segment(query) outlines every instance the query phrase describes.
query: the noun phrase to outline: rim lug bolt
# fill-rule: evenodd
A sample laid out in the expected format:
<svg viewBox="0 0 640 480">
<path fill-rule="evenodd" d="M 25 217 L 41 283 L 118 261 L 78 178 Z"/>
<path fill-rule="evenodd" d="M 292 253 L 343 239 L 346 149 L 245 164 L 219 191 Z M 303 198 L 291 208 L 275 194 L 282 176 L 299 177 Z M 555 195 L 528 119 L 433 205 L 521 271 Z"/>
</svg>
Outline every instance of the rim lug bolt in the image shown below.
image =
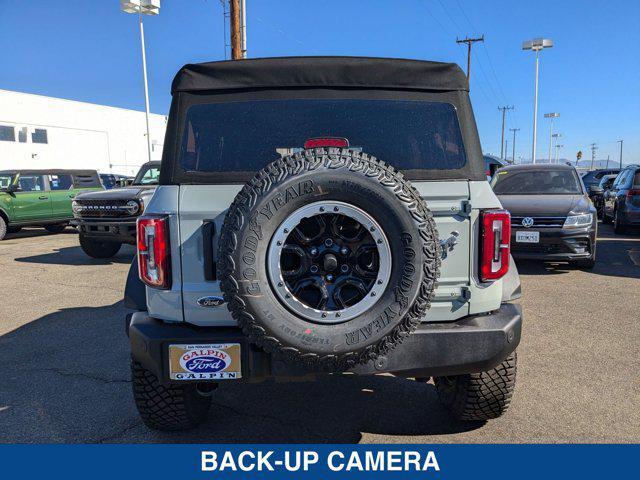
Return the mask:
<svg viewBox="0 0 640 480">
<path fill-rule="evenodd" d="M 370 229 L 371 232 L 375 231 L 375 227 L 373 226 L 371 226 Z"/>
<path fill-rule="evenodd" d="M 327 238 L 324 243 L 325 243 L 325 246 L 330 247 L 333 245 L 333 240 L 331 238 Z"/>
<path fill-rule="evenodd" d="M 277 241 L 277 245 L 280 246 L 282 245 L 282 241 Z"/>
<path fill-rule="evenodd" d="M 278 282 L 278 287 L 282 287 L 283 286 L 283 282 Z"/>
<path fill-rule="evenodd" d="M 342 255 L 347 255 L 348 253 L 348 249 L 346 247 L 342 247 L 340 251 Z"/>
<path fill-rule="evenodd" d="M 314 256 L 317 255 L 318 251 L 315 247 L 310 250 L 310 254 Z"/>
<path fill-rule="evenodd" d="M 381 280 L 380 278 L 377 282 L 378 284 L 382 284 L 383 282 L 382 278 Z"/>
<path fill-rule="evenodd" d="M 345 264 L 341 266 L 341 272 L 343 273 L 347 273 L 349 269 L 348 265 Z"/>
<path fill-rule="evenodd" d="M 341 313 L 340 312 L 336 312 L 336 317 L 340 317 L 341 315 Z"/>
<path fill-rule="evenodd" d="M 333 276 L 332 274 L 328 274 L 327 276 L 326 274 L 326 280 L 330 282 L 333 281 Z"/>
<path fill-rule="evenodd" d="M 339 209 L 336 205 L 336 207 L 334 207 L 334 211 L 337 212 L 339 211 Z"/>
<path fill-rule="evenodd" d="M 317 273 L 318 271 L 318 267 L 317 265 L 313 265 L 310 267 L 310 271 L 313 273 Z"/>
<path fill-rule="evenodd" d="M 290 232 L 289 231 L 286 227 L 284 230 L 285 235 L 286 234 Z"/>
<path fill-rule="evenodd" d="M 371 292 L 371 297 L 375 297 L 376 296 L 376 292 Z"/>
<path fill-rule="evenodd" d="M 324 207 L 320 207 L 319 210 L 320 212 L 324 212 L 325 210 L 325 208 Z"/>
<path fill-rule="evenodd" d="M 378 244 L 382 244 L 383 242 L 383 240 L 382 239 L 378 239 L 377 242 Z"/>
<path fill-rule="evenodd" d="M 323 318 L 326 318 L 327 317 L 327 313 L 325 312 L 323 312 L 322 315 Z"/>
<path fill-rule="evenodd" d="M 285 298 L 290 299 L 291 297 L 291 295 L 290 294 L 286 294 L 285 297 Z"/>
</svg>

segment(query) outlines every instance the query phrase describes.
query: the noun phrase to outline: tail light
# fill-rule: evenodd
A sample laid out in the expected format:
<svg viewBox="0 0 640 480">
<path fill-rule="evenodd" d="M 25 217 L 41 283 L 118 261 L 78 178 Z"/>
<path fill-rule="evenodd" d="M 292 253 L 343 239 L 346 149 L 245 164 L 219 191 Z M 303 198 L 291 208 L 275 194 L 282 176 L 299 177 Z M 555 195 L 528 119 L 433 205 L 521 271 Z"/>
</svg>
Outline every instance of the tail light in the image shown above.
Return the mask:
<svg viewBox="0 0 640 480">
<path fill-rule="evenodd" d="M 481 213 L 481 235 L 480 258 L 480 277 L 481 281 L 487 281 L 496 280 L 504 276 L 507 272 L 509 268 L 510 239 L 511 235 L 510 213 L 505 210 L 486 210 Z"/>
<path fill-rule="evenodd" d="M 305 149 L 319 148 L 322 147 L 334 147 L 345 148 L 349 146 L 349 143 L 348 139 L 339 137 L 324 137 L 322 138 L 312 138 L 305 141 L 304 146 Z"/>
<path fill-rule="evenodd" d="M 640 189 L 630 189 L 627 193 L 627 197 L 629 198 L 636 197 L 640 197 Z"/>
<path fill-rule="evenodd" d="M 169 227 L 169 216 L 146 216 L 137 219 L 137 242 L 139 275 L 141 280 L 150 287 L 161 289 L 169 289 L 171 286 L 171 267 L 170 250 Z"/>
</svg>

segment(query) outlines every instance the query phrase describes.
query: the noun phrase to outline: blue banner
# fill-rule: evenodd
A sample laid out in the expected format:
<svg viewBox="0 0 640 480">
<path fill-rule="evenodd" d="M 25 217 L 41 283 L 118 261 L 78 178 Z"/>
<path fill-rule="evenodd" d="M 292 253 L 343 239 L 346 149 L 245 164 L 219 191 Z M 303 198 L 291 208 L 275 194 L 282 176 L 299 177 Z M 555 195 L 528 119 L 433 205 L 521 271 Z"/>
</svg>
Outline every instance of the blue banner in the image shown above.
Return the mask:
<svg viewBox="0 0 640 480">
<path fill-rule="evenodd" d="M 537 479 L 638 478 L 635 460 L 640 452 L 636 445 L 350 445 L 45 445 L 0 445 L 0 470 L 3 479 L 48 478 L 54 473 L 68 479 L 136 478 L 225 479 L 358 479 L 461 478 L 477 480 L 507 478 L 517 480 L 531 478 Z"/>
</svg>

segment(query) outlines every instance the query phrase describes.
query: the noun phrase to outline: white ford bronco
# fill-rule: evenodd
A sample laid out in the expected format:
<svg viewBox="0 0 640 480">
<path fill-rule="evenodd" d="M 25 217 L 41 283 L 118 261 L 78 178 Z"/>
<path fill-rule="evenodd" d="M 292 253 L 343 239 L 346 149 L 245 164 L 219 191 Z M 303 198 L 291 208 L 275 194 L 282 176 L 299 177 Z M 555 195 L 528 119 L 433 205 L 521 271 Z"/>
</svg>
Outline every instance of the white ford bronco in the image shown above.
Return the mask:
<svg viewBox="0 0 640 480">
<path fill-rule="evenodd" d="M 305 57 L 216 62 L 183 66 L 172 84 L 172 102 L 164 145 L 160 184 L 137 225 L 138 254 L 129 275 L 125 296 L 126 306 L 136 311 L 126 316 L 131 347 L 133 394 L 142 419 L 151 428 L 166 430 L 191 428 L 204 420 L 219 383 L 346 373 L 365 375 L 383 373 L 426 381 L 432 378 L 441 400 L 458 419 L 479 421 L 498 417 L 507 409 L 515 386 L 516 352 L 522 324 L 521 307 L 510 302 L 520 295 L 519 277 L 510 257 L 510 220 L 485 178 L 481 149 L 463 72 L 454 64 L 395 59 L 337 57 Z"/>
</svg>

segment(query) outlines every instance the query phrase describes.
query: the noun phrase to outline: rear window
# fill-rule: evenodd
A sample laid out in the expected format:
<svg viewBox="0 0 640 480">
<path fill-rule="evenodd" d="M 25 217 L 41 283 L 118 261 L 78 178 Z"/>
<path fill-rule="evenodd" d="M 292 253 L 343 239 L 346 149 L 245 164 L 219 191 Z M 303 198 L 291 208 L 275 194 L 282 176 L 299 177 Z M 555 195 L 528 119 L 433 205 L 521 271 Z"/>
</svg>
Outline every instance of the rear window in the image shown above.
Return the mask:
<svg viewBox="0 0 640 480">
<path fill-rule="evenodd" d="M 102 187 L 102 183 L 101 183 L 97 173 L 93 174 L 82 174 L 75 173 L 73 176 L 74 184 L 74 188 L 83 188 Z"/>
<path fill-rule="evenodd" d="M 160 169 L 158 166 L 145 166 L 138 172 L 133 184 L 136 185 L 155 185 L 159 183 Z"/>
<path fill-rule="evenodd" d="M 347 138 L 350 148 L 371 154 L 404 171 L 461 169 L 467 162 L 455 107 L 448 103 L 415 101 L 375 100 L 315 100 L 270 100 L 203 104 L 191 106 L 187 112 L 180 158 L 182 168 L 187 171 L 204 172 L 255 172 L 279 157 L 299 151 L 307 140 L 312 138 L 333 137 Z"/>
<path fill-rule="evenodd" d="M 573 170 L 523 170 L 519 171 L 507 170 L 499 171 L 494 177 L 491 184 L 495 193 L 499 195 L 539 195 L 582 194 L 578 177 Z"/>
</svg>

